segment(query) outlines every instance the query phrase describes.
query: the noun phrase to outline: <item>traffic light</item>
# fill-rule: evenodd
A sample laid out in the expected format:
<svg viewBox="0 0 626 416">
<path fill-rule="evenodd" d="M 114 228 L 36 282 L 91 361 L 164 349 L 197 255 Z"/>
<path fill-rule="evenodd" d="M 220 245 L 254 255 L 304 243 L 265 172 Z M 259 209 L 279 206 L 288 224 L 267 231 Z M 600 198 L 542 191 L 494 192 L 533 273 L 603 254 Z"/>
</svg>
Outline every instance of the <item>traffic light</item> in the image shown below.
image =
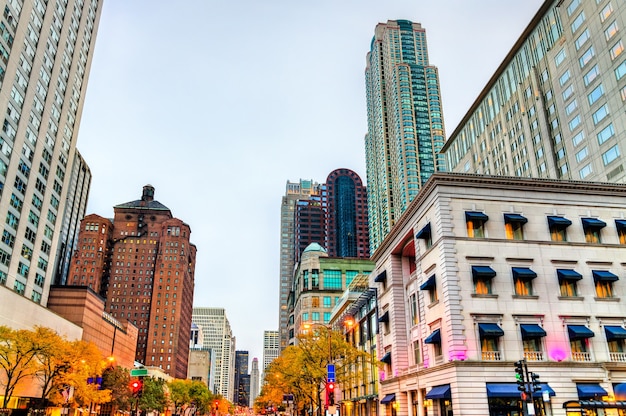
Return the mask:
<svg viewBox="0 0 626 416">
<path fill-rule="evenodd" d="M 526 386 L 524 374 L 524 360 L 520 360 L 515 362 L 515 372 L 517 387 L 520 392 L 525 393 L 526 393 Z"/>
<path fill-rule="evenodd" d="M 137 379 L 130 382 L 130 388 L 131 392 L 134 397 L 140 397 L 142 392 L 143 384 L 141 380 Z"/>
<path fill-rule="evenodd" d="M 215 400 L 214 403 L 215 408 L 218 408 L 219 406 L 219 400 Z"/>
<path fill-rule="evenodd" d="M 534 373 L 530 373 L 531 380 L 533 392 L 536 392 L 541 390 L 540 377 L 540 375 L 536 373 L 532 372 Z"/>
<path fill-rule="evenodd" d="M 335 397 L 334 392 L 335 385 L 334 382 L 327 382 L 326 386 L 327 390 L 328 398 L 328 404 L 330 405 L 334 405 L 335 401 Z"/>
</svg>

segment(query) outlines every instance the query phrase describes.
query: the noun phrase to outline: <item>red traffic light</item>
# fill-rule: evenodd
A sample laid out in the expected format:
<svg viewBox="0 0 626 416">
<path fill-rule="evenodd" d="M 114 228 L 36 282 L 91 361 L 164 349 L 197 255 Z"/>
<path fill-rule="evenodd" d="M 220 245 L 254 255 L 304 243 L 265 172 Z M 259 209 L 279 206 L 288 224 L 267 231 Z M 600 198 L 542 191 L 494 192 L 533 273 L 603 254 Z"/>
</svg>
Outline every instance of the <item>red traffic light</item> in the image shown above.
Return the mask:
<svg viewBox="0 0 626 416">
<path fill-rule="evenodd" d="M 335 385 L 333 382 L 328 382 L 327 384 L 327 388 L 329 392 L 330 392 L 334 391 Z"/>
<path fill-rule="evenodd" d="M 142 381 L 140 380 L 133 380 L 132 382 L 131 380 L 130 386 L 131 392 L 135 395 L 139 394 L 141 392 L 142 388 Z"/>
<path fill-rule="evenodd" d="M 219 401 L 217 400 L 216 399 L 214 403 L 217 408 L 219 405 Z"/>
</svg>

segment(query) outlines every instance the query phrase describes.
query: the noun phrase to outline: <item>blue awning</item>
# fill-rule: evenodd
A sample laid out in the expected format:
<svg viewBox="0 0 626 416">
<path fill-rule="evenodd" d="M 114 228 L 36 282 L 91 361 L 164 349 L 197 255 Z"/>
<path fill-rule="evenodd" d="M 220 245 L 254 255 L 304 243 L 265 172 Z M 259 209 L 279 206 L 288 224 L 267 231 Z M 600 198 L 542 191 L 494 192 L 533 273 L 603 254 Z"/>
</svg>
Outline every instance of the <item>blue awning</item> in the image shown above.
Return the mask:
<svg viewBox="0 0 626 416">
<path fill-rule="evenodd" d="M 385 313 L 378 318 L 378 322 L 380 323 L 384 323 L 389 322 L 389 313 L 387 310 Z"/>
<path fill-rule="evenodd" d="M 496 273 L 491 267 L 487 266 L 472 266 L 472 275 L 474 279 L 490 279 L 496 276 Z"/>
<path fill-rule="evenodd" d="M 598 397 L 607 396 L 608 392 L 597 383 L 581 383 L 576 385 L 579 399 L 589 399 Z"/>
<path fill-rule="evenodd" d="M 574 281 L 580 280 L 584 277 L 582 275 L 574 270 L 570 269 L 557 269 L 557 275 L 559 279 Z"/>
<path fill-rule="evenodd" d="M 606 326 L 604 327 L 607 340 L 609 341 L 626 339 L 626 329 L 620 326 Z"/>
<path fill-rule="evenodd" d="M 600 229 L 606 227 L 607 224 L 603 221 L 595 218 L 582 218 L 581 220 L 584 228 Z"/>
<path fill-rule="evenodd" d="M 549 216 L 547 217 L 549 226 L 555 226 L 563 228 L 569 227 L 572 223 L 572 222 L 566 218 L 559 216 Z"/>
<path fill-rule="evenodd" d="M 386 272 L 386 270 L 385 270 L 379 274 L 375 277 L 374 282 L 375 282 L 379 283 L 385 281 L 387 277 Z"/>
<path fill-rule="evenodd" d="M 440 329 L 437 329 L 431 333 L 424 341 L 424 343 L 429 344 L 440 344 L 441 342 Z"/>
<path fill-rule="evenodd" d="M 584 325 L 568 325 L 568 332 L 570 340 L 574 340 L 585 339 L 589 338 L 594 337 L 595 333 Z"/>
<path fill-rule="evenodd" d="M 624 219 L 617 219 L 615 220 L 616 228 L 617 230 L 621 230 L 626 229 L 626 220 Z"/>
<path fill-rule="evenodd" d="M 520 325 L 522 337 L 524 340 L 544 337 L 548 334 L 546 332 L 543 328 L 536 324 L 522 324 Z"/>
<path fill-rule="evenodd" d="M 395 401 L 395 393 L 391 393 L 393 394 L 388 394 L 379 402 L 382 404 L 387 404 L 393 401 Z"/>
<path fill-rule="evenodd" d="M 429 239 L 431 236 L 431 227 L 429 222 L 426 226 L 425 226 L 417 233 L 415 238 L 420 239 Z"/>
<path fill-rule="evenodd" d="M 482 221 L 484 222 L 488 220 L 488 216 L 482 212 L 466 211 L 468 212 L 465 212 L 466 221 L 471 220 L 477 220 Z"/>
<path fill-rule="evenodd" d="M 527 281 L 527 280 L 531 280 L 537 277 L 537 274 L 529 268 L 517 267 L 513 267 L 512 270 L 513 277 L 519 279 Z"/>
<path fill-rule="evenodd" d="M 431 290 L 435 288 L 436 286 L 435 275 L 430 276 L 426 282 L 425 282 L 420 286 L 420 290 Z"/>
<path fill-rule="evenodd" d="M 527 218 L 521 215 L 517 214 L 508 214 L 504 213 L 504 219 L 505 223 L 520 223 L 524 224 L 528 222 Z"/>
<path fill-rule="evenodd" d="M 618 276 L 608 271 L 598 270 L 593 270 L 592 272 L 594 280 L 594 282 L 602 281 L 609 282 L 613 282 L 619 280 Z"/>
<path fill-rule="evenodd" d="M 382 362 L 387 363 L 385 364 L 390 364 L 391 362 L 391 352 L 387 352 L 380 360 Z"/>
<path fill-rule="evenodd" d="M 520 394 L 517 383 L 486 383 L 487 393 L 487 397 L 494 398 L 519 398 Z M 546 383 L 540 383 L 541 389 L 540 391 L 547 391 L 551 397 L 556 395 L 553 389 Z"/>
<path fill-rule="evenodd" d="M 447 385 L 442 385 L 433 387 L 426 395 L 425 399 L 451 399 L 450 384 L 445 384 Z"/>
<path fill-rule="evenodd" d="M 479 333 L 481 338 L 496 338 L 500 337 L 504 335 L 504 331 L 497 324 L 491 323 L 482 323 L 478 325 L 479 327 Z"/>
</svg>

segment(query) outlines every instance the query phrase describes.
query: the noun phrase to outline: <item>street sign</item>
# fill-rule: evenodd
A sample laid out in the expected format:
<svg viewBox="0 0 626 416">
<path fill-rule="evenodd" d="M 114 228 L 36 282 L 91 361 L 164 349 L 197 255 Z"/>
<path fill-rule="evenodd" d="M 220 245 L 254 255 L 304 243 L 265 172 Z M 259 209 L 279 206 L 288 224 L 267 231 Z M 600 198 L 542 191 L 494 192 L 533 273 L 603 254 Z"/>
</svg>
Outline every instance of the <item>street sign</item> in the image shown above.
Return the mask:
<svg viewBox="0 0 626 416">
<path fill-rule="evenodd" d="M 148 374 L 148 370 L 144 368 L 138 368 L 136 369 L 131 369 L 130 372 L 131 377 L 136 377 L 147 376 Z"/>
<path fill-rule="evenodd" d="M 327 364 L 327 381 L 330 382 L 336 382 L 335 375 L 335 365 L 333 364 Z"/>
</svg>

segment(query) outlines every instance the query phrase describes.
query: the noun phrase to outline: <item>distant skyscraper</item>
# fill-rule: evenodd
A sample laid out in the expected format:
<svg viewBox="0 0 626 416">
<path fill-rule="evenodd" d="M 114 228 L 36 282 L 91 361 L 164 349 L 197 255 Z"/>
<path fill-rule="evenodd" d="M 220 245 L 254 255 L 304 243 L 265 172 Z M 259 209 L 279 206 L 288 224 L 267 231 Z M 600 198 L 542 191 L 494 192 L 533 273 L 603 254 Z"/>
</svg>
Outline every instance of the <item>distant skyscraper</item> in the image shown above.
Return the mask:
<svg viewBox="0 0 626 416">
<path fill-rule="evenodd" d="M 444 126 L 437 68 L 429 64 L 425 30 L 419 24 L 404 20 L 377 24 L 370 51 L 367 55 L 366 82 L 368 129 L 365 140 L 366 154 L 370 250 L 374 251 L 378 247 L 429 177 L 435 172 L 444 168 L 444 157 L 439 153 L 444 143 Z"/>
<path fill-rule="evenodd" d="M 253 357 L 250 373 L 250 406 L 252 407 L 255 401 L 259 394 L 260 390 L 260 385 L 259 370 L 258 359 Z"/>
<path fill-rule="evenodd" d="M 266 330 L 264 331 L 263 348 L 263 377 L 265 373 L 265 370 L 270 363 L 279 356 L 281 350 L 279 342 L 279 335 L 278 331 Z"/>
<path fill-rule="evenodd" d="M 135 360 L 146 365 L 158 367 L 173 377 L 186 379 L 191 324 L 196 248 L 190 241 L 191 228 L 179 219 L 173 217 L 169 209 L 154 199 L 154 188 L 147 184 L 143 189 L 142 199 L 114 206 L 114 222 L 96 215 L 88 215 L 82 222 L 77 249 L 74 253 L 68 283 L 72 285 L 89 286 L 106 298 L 106 311 L 119 321 L 130 320 L 139 330 Z"/>
<path fill-rule="evenodd" d="M 232 396 L 234 381 L 230 374 L 234 375 L 235 353 L 234 341 L 231 328 L 224 309 L 223 308 L 201 307 L 193 307 L 192 322 L 202 328 L 203 342 L 203 347 L 211 349 L 214 360 L 212 358 L 211 375 L 214 382 L 208 388 L 215 394 L 219 394 L 230 399 Z"/>
<path fill-rule="evenodd" d="M 0 245 L 0 284 L 41 305 L 46 305 L 50 285 L 54 283 L 57 256 L 67 257 L 66 244 L 73 244 L 75 227 L 84 213 L 90 178 L 87 166 L 76 150 L 78 131 L 101 11 L 101 0 L 70 0 L 56 2 L 9 0 L 4 3 L 2 22 L 0 26 L 0 108 L 5 116 L 0 134 L 0 218 L 5 218 Z M 85 174 L 78 178 L 83 168 Z"/>
<path fill-rule="evenodd" d="M 249 355 L 248 351 L 235 351 L 235 383 L 233 402 L 234 404 L 242 406 L 249 406 L 250 386 L 250 377 L 248 373 L 248 367 Z"/>
<path fill-rule="evenodd" d="M 295 219 L 296 205 L 298 201 L 302 201 L 321 196 L 321 185 L 315 182 L 307 180 L 300 180 L 300 182 L 287 182 L 285 195 L 282 198 L 281 207 L 280 240 L 280 271 L 279 294 L 279 315 L 280 347 L 285 348 L 288 344 L 289 339 L 288 328 L 288 321 L 289 317 L 288 306 L 289 293 L 292 285 L 293 269 L 295 262 L 295 246 L 296 242 Z"/>
<path fill-rule="evenodd" d="M 330 173 L 323 187 L 322 198 L 323 207 L 326 213 L 326 239 L 325 243 L 328 254 L 332 257 L 346 257 L 369 258 L 369 246 L 367 200 L 367 191 L 360 178 L 356 173 L 348 169 L 337 169 Z"/>
</svg>

